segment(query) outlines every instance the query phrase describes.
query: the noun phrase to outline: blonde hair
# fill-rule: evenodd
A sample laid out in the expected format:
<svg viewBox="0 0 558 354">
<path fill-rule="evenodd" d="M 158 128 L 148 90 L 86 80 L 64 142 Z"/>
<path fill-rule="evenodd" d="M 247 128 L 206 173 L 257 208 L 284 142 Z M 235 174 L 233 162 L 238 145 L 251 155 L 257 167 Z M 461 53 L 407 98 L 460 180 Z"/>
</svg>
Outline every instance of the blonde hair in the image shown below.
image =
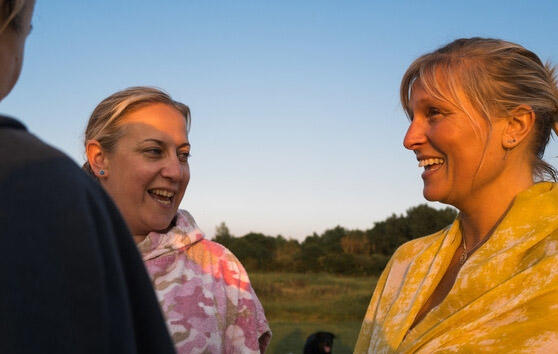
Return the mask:
<svg viewBox="0 0 558 354">
<path fill-rule="evenodd" d="M 26 0 L 4 0 L 1 5 L 1 9 L 2 18 L 0 18 L 0 34 L 9 26 L 11 26 L 18 30 L 20 20 L 18 20 L 19 16 L 18 16 L 26 5 Z"/>
<path fill-rule="evenodd" d="M 535 117 L 534 136 L 532 140 L 533 155 L 532 164 L 534 178 L 543 180 L 546 175 L 556 181 L 558 173 L 554 167 L 542 160 L 554 123 L 558 122 L 558 91 L 555 67 L 549 63 L 543 64 L 537 55 L 517 44 L 501 40 L 476 37 L 456 40 L 431 53 L 427 53 L 414 61 L 407 70 L 402 79 L 400 91 L 401 103 L 408 117 L 412 118 L 413 114 L 410 104 L 413 84 L 418 81 L 427 92 L 436 99 L 450 103 L 471 117 L 471 113 L 467 111 L 457 92 L 462 91 L 476 111 L 491 125 L 492 116 L 502 114 L 509 114 L 520 105 L 527 105 L 533 110 Z"/>
<path fill-rule="evenodd" d="M 166 93 L 156 88 L 150 87 L 131 87 L 115 93 L 106 98 L 98 104 L 90 116 L 85 132 L 84 141 L 85 146 L 89 140 L 97 140 L 105 152 L 111 152 L 118 141 L 122 136 L 121 124 L 119 124 L 127 114 L 146 105 L 157 103 L 163 103 L 175 108 L 183 115 L 186 122 L 187 129 L 189 132 L 191 119 L 189 107 L 183 103 L 175 101 Z M 83 165 L 83 169 L 93 176 L 95 176 L 88 162 Z"/>
</svg>

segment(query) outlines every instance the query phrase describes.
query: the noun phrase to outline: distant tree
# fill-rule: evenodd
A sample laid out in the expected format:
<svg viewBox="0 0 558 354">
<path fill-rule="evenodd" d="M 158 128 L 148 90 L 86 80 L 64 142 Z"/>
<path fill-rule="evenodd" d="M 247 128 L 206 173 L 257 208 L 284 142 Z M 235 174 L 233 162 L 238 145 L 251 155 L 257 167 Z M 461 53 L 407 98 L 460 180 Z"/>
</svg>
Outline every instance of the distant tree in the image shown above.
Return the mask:
<svg viewBox="0 0 558 354">
<path fill-rule="evenodd" d="M 443 228 L 451 223 L 456 218 L 456 211 L 452 208 L 436 209 L 424 204 L 422 204 L 408 209 L 405 216 L 393 214 L 385 220 L 375 223 L 372 229 L 367 230 L 366 233 L 370 242 L 370 248 L 372 253 L 380 253 L 386 255 L 391 255 L 401 245 L 409 240 L 431 234 Z"/>
<path fill-rule="evenodd" d="M 221 222 L 216 228 L 216 232 L 213 241 L 214 241 L 224 246 L 230 250 L 233 254 L 242 261 L 242 260 L 239 256 L 236 251 L 239 248 L 237 244 L 239 239 L 233 237 L 230 233 L 228 228 L 224 222 Z"/>
<path fill-rule="evenodd" d="M 261 263 L 258 255 L 262 250 L 260 245 L 251 243 L 242 237 L 238 238 L 231 238 L 227 246 L 232 253 L 238 258 L 245 268 L 249 271 L 254 271 L 261 270 Z"/>
<path fill-rule="evenodd" d="M 302 243 L 302 247 L 306 247 L 312 245 L 319 247 L 324 253 L 335 252 L 341 252 L 341 247 L 340 240 L 345 236 L 346 232 L 344 228 L 340 226 L 336 226 L 335 228 L 326 230 L 320 235 L 313 233 L 311 236 L 307 236 Z"/>
<path fill-rule="evenodd" d="M 275 237 L 252 232 L 240 237 L 233 237 L 224 221 L 216 227 L 215 240 L 230 249 L 249 271 L 266 271 L 271 270 L 301 272 L 328 272 L 342 274 L 367 275 L 380 273 L 395 250 L 402 244 L 412 239 L 436 232 L 452 222 L 456 216 L 456 212 L 453 208 L 435 209 L 424 204 L 407 209 L 405 216 L 394 214 L 381 221 L 375 222 L 372 228 L 365 231 L 359 230 L 348 230 L 340 226 L 325 230 L 321 235 L 314 233 L 306 238 L 300 243 L 295 240 L 289 240 L 280 235 Z"/>
<path fill-rule="evenodd" d="M 280 236 L 278 236 L 276 240 L 276 246 L 273 258 L 275 264 L 274 268 L 284 271 L 295 271 L 296 266 L 295 264 L 298 258 L 301 251 L 301 246 L 297 240 L 287 240 Z"/>
<path fill-rule="evenodd" d="M 268 270 L 272 268 L 273 262 L 273 257 L 275 249 L 275 239 L 276 238 L 259 233 L 249 233 L 239 239 L 242 240 L 244 250 L 241 251 L 246 260 L 251 266 L 246 268 L 253 268 L 250 270 Z"/>
<path fill-rule="evenodd" d="M 408 225 L 405 217 L 393 214 L 383 221 L 374 223 L 373 228 L 366 231 L 366 234 L 369 239 L 371 246 L 370 248 L 373 253 L 380 253 L 386 255 L 391 255 L 399 245 L 409 240 L 408 235 Z"/>
<path fill-rule="evenodd" d="M 321 243 L 321 236 L 314 232 L 312 235 L 305 237 L 305 238 L 302 243 L 301 246 L 307 246 L 311 244 L 318 245 L 322 244 Z"/>
<path fill-rule="evenodd" d="M 301 250 L 297 257 L 296 262 L 296 270 L 302 272 L 310 271 L 312 272 L 316 272 L 323 271 L 319 261 L 320 257 L 324 256 L 325 254 L 324 250 L 318 245 L 314 243 L 302 243 Z"/>
<path fill-rule="evenodd" d="M 220 240 L 226 240 L 231 238 L 232 236 L 230 233 L 229 229 L 226 225 L 225 222 L 221 222 L 216 228 L 215 238 L 213 239 L 217 242 L 220 242 Z"/>
<path fill-rule="evenodd" d="M 343 274 L 356 274 L 358 271 L 357 262 L 356 264 L 355 258 L 352 254 L 344 253 L 329 253 L 319 259 L 321 267 L 321 271 L 332 273 Z"/>
<path fill-rule="evenodd" d="M 370 255 L 355 255 L 355 261 L 356 265 L 355 270 L 353 274 L 372 275 L 376 275 L 381 273 L 385 267 L 390 258 L 390 256 L 379 254 L 372 254 Z"/>
<path fill-rule="evenodd" d="M 357 254 L 370 254 L 370 242 L 364 231 L 358 230 L 347 231 L 346 235 L 341 238 L 340 242 L 342 249 L 344 253 L 356 255 Z"/>
<path fill-rule="evenodd" d="M 409 230 L 409 234 L 410 238 L 416 238 L 431 234 L 442 229 L 453 222 L 457 214 L 455 209 L 448 207 L 439 210 L 428 206 L 427 204 L 422 204 L 417 206 L 409 208 L 407 211 L 407 215 Z"/>
<path fill-rule="evenodd" d="M 321 242 L 323 249 L 323 251 L 327 253 L 332 252 L 337 252 L 341 251 L 341 239 L 345 236 L 347 232 L 344 228 L 340 226 L 336 226 L 335 228 L 326 230 L 321 236 Z"/>
</svg>

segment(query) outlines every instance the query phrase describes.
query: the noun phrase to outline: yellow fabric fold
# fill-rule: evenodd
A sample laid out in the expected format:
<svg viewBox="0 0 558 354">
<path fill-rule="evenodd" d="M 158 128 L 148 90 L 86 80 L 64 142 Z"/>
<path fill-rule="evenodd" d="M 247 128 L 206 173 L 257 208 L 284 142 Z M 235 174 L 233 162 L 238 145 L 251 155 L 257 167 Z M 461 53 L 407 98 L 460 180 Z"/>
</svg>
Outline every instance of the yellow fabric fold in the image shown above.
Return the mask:
<svg viewBox="0 0 558 354">
<path fill-rule="evenodd" d="M 397 250 L 379 279 L 366 314 L 354 353 L 435 353 L 458 352 L 558 352 L 558 183 L 541 182 L 517 195 L 512 206 L 495 230 L 489 240 L 472 255 L 460 270 L 455 283 L 445 299 L 428 313 L 413 329 L 409 330 L 419 310 L 431 295 L 445 272 L 456 249 L 461 243 L 459 221 L 434 234 L 410 241 Z"/>
</svg>

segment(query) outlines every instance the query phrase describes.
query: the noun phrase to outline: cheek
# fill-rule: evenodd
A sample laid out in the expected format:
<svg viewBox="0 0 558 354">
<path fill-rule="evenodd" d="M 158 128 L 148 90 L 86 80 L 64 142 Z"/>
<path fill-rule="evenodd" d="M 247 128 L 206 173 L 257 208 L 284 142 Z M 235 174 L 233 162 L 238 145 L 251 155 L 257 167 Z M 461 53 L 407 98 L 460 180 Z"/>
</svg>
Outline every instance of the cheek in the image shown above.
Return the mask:
<svg viewBox="0 0 558 354">
<path fill-rule="evenodd" d="M 157 178 L 158 174 L 158 169 L 150 169 L 145 167 L 143 168 L 137 168 L 132 171 L 129 175 L 129 180 L 132 181 L 138 193 L 140 192 L 144 192 L 152 186 L 153 181 Z"/>
<path fill-rule="evenodd" d="M 452 154 L 453 170 L 460 176 L 461 182 L 465 182 L 467 180 L 474 180 L 480 171 L 479 171 L 486 162 L 490 160 L 491 152 L 484 149 L 486 146 L 477 139 L 470 139 L 469 144 L 463 143 L 455 144 Z"/>
<path fill-rule="evenodd" d="M 140 198 L 156 175 L 156 171 L 154 171 L 147 165 L 138 161 L 132 161 L 124 160 L 119 163 L 114 171 L 115 187 L 120 188 L 121 191 L 126 191 L 126 194 L 136 198 Z"/>
<path fill-rule="evenodd" d="M 4 98 L 12 89 L 15 85 L 19 77 L 21 69 L 21 60 L 19 56 L 0 55 L 0 64 L 2 68 L 2 75 L 0 75 L 0 99 Z"/>
<path fill-rule="evenodd" d="M 433 145 L 439 147 L 442 151 L 448 155 L 454 155 L 454 157 L 464 157 L 468 155 L 478 156 L 482 151 L 485 144 L 481 137 L 478 136 L 471 128 L 453 124 L 441 124 L 431 129 L 431 140 Z"/>
</svg>

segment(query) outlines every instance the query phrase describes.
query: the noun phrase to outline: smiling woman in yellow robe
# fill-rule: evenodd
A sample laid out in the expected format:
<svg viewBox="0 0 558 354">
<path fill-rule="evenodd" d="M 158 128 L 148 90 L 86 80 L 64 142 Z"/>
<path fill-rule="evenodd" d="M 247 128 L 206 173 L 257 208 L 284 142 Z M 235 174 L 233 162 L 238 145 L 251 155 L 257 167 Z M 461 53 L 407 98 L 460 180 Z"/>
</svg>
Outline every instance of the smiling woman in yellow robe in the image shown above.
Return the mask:
<svg viewBox="0 0 558 354">
<path fill-rule="evenodd" d="M 558 184 L 542 181 L 545 177 L 556 181 L 556 170 L 541 159 L 552 129 L 558 119 L 558 92 L 554 68 L 544 65 L 535 54 L 516 44 L 499 40 L 473 38 L 457 40 L 416 60 L 407 71 L 402 81 L 401 93 L 402 103 L 411 123 L 404 140 L 404 146 L 415 153 L 421 167 L 426 199 L 454 205 L 460 212 L 453 224 L 434 234 L 407 242 L 396 251 L 379 279 L 363 323 L 354 353 L 517 352 L 558 352 Z"/>
</svg>

